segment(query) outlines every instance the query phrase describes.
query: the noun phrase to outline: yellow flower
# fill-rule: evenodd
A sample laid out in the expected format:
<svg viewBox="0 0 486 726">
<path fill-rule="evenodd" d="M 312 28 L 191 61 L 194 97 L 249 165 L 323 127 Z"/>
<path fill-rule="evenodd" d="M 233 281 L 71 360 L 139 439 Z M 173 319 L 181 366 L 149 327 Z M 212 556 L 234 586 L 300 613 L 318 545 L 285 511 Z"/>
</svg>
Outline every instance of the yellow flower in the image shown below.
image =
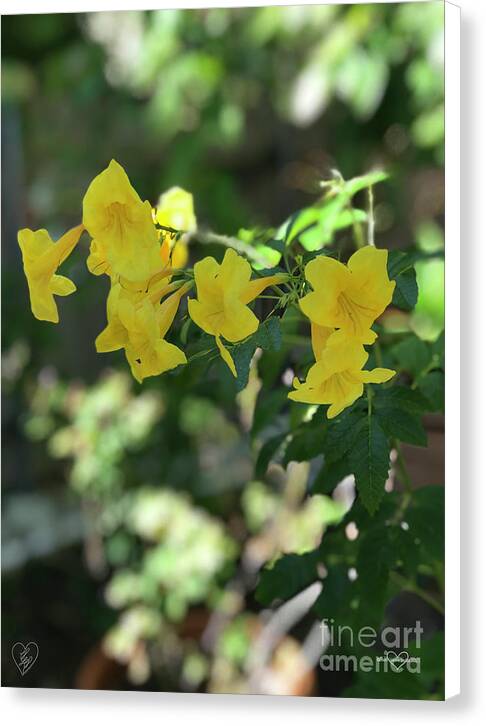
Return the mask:
<svg viewBox="0 0 486 726">
<path fill-rule="evenodd" d="M 28 284 L 32 311 L 36 319 L 59 323 L 59 315 L 54 295 L 67 296 L 75 291 L 76 287 L 72 281 L 63 276 L 55 274 L 59 266 L 70 254 L 76 245 L 84 229 L 83 225 L 79 225 L 65 233 L 56 244 L 45 229 L 34 231 L 26 228 L 18 231 L 18 242 L 21 249 L 24 269 Z"/>
<path fill-rule="evenodd" d="M 97 276 L 104 274 L 111 276 L 111 268 L 107 260 L 105 248 L 103 246 L 98 240 L 92 239 L 90 246 L 90 254 L 89 254 L 86 262 L 88 269 L 93 275 Z"/>
<path fill-rule="evenodd" d="M 178 186 L 171 188 L 160 196 L 155 213 L 155 221 L 160 225 L 187 233 L 192 232 L 198 227 L 194 210 L 193 195 Z M 169 233 L 159 230 L 163 241 L 161 249 L 163 260 L 168 262 L 170 257 L 170 265 L 175 268 L 181 268 L 185 266 L 188 258 L 187 241 L 188 235 L 184 234 L 175 241 Z"/>
<path fill-rule="evenodd" d="M 311 322 L 311 339 L 314 356 L 316 361 L 320 360 L 329 339 L 331 335 L 335 332 L 334 328 L 324 327 Z"/>
<path fill-rule="evenodd" d="M 109 352 L 123 348 L 135 379 L 140 383 L 146 377 L 158 375 L 187 362 L 184 352 L 164 339 L 177 312 L 182 295 L 189 289 L 191 282 L 181 287 L 179 282 L 164 286 L 156 286 L 148 293 L 140 297 L 140 293 L 123 289 L 120 283 L 115 283 L 110 290 L 107 303 L 107 312 L 108 324 L 95 341 L 97 352 Z M 177 289 L 159 305 L 160 297 Z"/>
<path fill-rule="evenodd" d="M 221 265 L 213 257 L 206 257 L 194 265 L 194 274 L 197 290 L 197 299 L 189 299 L 188 304 L 189 314 L 194 323 L 207 333 L 214 336 L 221 355 L 235 377 L 237 373 L 230 354 L 223 344 L 221 337 L 233 343 L 242 340 L 255 332 L 259 324 L 258 318 L 246 305 L 253 300 L 269 285 L 280 284 L 286 275 L 275 275 L 261 278 L 251 281 L 251 265 L 231 248 L 226 251 Z"/>
<path fill-rule="evenodd" d="M 187 264 L 188 254 L 187 243 L 181 238 L 174 240 L 169 233 L 161 234 L 162 241 L 160 249 L 160 256 L 164 266 L 169 265 L 174 269 L 181 269 Z M 159 232 L 163 233 L 160 229 Z"/>
<path fill-rule="evenodd" d="M 395 375 L 395 371 L 383 368 L 376 368 L 371 371 L 361 370 L 368 359 L 368 354 L 360 343 L 354 338 L 349 338 L 344 331 L 336 331 L 329 338 L 317 361 L 309 370 L 305 383 L 299 383 L 298 378 L 294 379 L 294 386 L 296 390 L 289 393 L 289 398 L 295 401 L 312 404 L 330 404 L 327 413 L 327 418 L 333 418 L 355 402 L 363 393 L 364 383 L 382 383 L 388 381 Z"/>
<path fill-rule="evenodd" d="M 107 168 L 96 177 L 89 186 L 83 201 L 83 223 L 96 243 L 92 248 L 88 267 L 94 272 L 106 265 L 106 270 L 132 281 L 148 279 L 160 269 L 160 248 L 157 232 L 153 223 L 151 203 L 142 201 L 132 186 L 124 169 L 113 159 Z"/>
<path fill-rule="evenodd" d="M 186 232 L 191 232 L 195 230 L 197 225 L 194 210 L 193 198 L 192 194 L 177 186 L 171 188 L 161 195 L 157 204 L 156 217 L 156 221 L 163 226 Z"/>
<path fill-rule="evenodd" d="M 310 320 L 318 325 L 341 329 L 365 344 L 373 343 L 377 335 L 369 328 L 391 301 L 396 282 L 389 280 L 387 269 L 388 252 L 368 245 L 354 253 L 349 260 L 347 266 L 330 257 L 320 256 L 310 261 L 305 268 L 306 278 L 314 290 L 299 301 L 301 310 Z"/>
</svg>

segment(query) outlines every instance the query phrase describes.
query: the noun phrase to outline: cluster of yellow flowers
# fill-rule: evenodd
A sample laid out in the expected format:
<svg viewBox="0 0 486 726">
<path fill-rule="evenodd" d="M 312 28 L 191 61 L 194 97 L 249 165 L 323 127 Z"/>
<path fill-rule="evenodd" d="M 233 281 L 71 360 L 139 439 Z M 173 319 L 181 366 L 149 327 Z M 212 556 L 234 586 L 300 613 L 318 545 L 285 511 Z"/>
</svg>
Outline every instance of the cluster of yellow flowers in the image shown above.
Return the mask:
<svg viewBox="0 0 486 726">
<path fill-rule="evenodd" d="M 192 195 L 179 188 L 173 188 L 161 196 L 157 209 L 153 210 L 148 201 L 143 202 L 131 184 L 125 171 L 115 160 L 90 183 L 83 200 L 83 222 L 66 234 L 55 244 L 46 230 L 20 230 L 18 235 L 33 313 L 36 318 L 57 323 L 59 316 L 54 295 L 68 295 L 76 290 L 74 282 L 56 273 L 59 267 L 75 248 L 84 229 L 92 238 L 87 265 L 93 275 L 109 275 L 111 286 L 107 301 L 107 326 L 96 339 L 96 348 L 99 353 L 123 349 L 134 377 L 140 382 L 146 377 L 157 375 L 187 362 L 184 351 L 164 339 L 177 313 L 181 299 L 193 286 L 193 281 L 172 280 L 173 273 L 187 262 L 187 237 L 196 227 Z M 232 249 L 228 249 L 220 266 L 213 257 L 207 257 L 194 266 L 194 278 L 199 299 L 189 300 L 189 313 L 196 324 L 214 337 L 222 356 L 236 377 L 235 365 L 221 338 L 234 342 L 240 341 L 256 331 L 259 321 L 247 305 L 269 285 L 279 283 L 286 276 L 276 275 L 251 281 L 251 266 Z M 171 230 L 185 230 L 174 245 Z"/>
<path fill-rule="evenodd" d="M 310 261 L 305 268 L 306 279 L 314 289 L 299 301 L 300 309 L 311 320 L 311 340 L 316 363 L 311 367 L 303 384 L 298 379 L 294 379 L 294 391 L 288 395 L 292 400 L 314 404 L 330 404 L 327 413 L 327 418 L 333 418 L 353 403 L 362 395 L 364 383 L 382 383 L 391 379 L 396 371 L 384 368 L 376 368 L 370 371 L 362 369 L 369 357 L 362 344 L 372 344 L 377 336 L 370 326 L 392 301 L 395 282 L 389 280 L 387 269 L 388 252 L 369 245 L 355 252 L 349 260 L 347 266 L 330 257 L 320 256 Z"/>
<path fill-rule="evenodd" d="M 222 340 L 235 344 L 256 332 L 259 321 L 248 305 L 269 286 L 282 284 L 289 277 L 285 272 L 251 280 L 251 265 L 231 248 L 227 249 L 222 263 L 208 256 L 194 265 L 193 277 L 188 270 L 184 280 L 174 274 L 186 265 L 188 236 L 197 229 L 192 195 L 176 186 L 162 195 L 155 211 L 148 201 L 143 202 L 131 184 L 123 168 L 114 160 L 91 182 L 84 197 L 82 223 L 66 233 L 55 244 L 46 230 L 20 229 L 18 236 L 34 317 L 58 323 L 59 317 L 54 295 L 70 295 L 76 288 L 72 281 L 57 273 L 59 266 L 72 253 L 85 229 L 92 239 L 86 265 L 92 274 L 109 276 L 111 286 L 107 301 L 107 324 L 96 340 L 97 352 L 107 352 L 123 349 L 135 379 L 140 382 L 146 377 L 158 375 L 187 362 L 185 352 L 165 339 L 184 295 L 196 286 L 197 297 L 188 300 L 188 312 L 194 323 L 214 338 L 222 358 L 236 377 L 237 371 L 230 352 Z M 387 270 L 387 252 L 370 246 L 355 253 L 346 266 L 330 257 L 319 256 L 306 265 L 305 276 L 313 291 L 298 300 L 302 311 L 310 320 L 312 345 L 316 361 L 302 385 L 296 378 L 290 399 L 307 403 L 330 404 L 327 415 L 331 419 L 362 395 L 364 383 L 380 383 L 390 379 L 395 372 L 387 369 L 362 370 L 369 356 L 362 345 L 372 344 L 377 336 L 370 327 L 391 301 L 395 283 L 389 280 Z"/>
</svg>

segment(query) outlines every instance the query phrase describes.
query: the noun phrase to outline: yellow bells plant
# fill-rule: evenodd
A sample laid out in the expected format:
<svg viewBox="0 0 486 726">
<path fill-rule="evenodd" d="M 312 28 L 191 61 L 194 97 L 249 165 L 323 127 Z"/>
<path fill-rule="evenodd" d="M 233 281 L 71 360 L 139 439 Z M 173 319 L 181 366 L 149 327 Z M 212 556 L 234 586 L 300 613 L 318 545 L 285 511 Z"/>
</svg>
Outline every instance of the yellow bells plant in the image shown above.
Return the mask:
<svg viewBox="0 0 486 726">
<path fill-rule="evenodd" d="M 142 201 L 132 186 L 125 171 L 116 161 L 112 160 L 106 169 L 93 179 L 83 199 L 83 223 L 95 243 L 92 247 L 87 267 L 96 274 L 102 269 L 112 275 L 118 275 L 131 281 L 144 280 L 148 279 L 160 269 L 160 246 L 157 231 L 152 220 L 152 209 L 150 203 Z"/>
<path fill-rule="evenodd" d="M 314 323 L 320 326 L 342 329 L 350 336 L 356 337 L 363 344 L 372 344 L 377 336 L 370 328 L 373 323 L 391 302 L 396 282 L 389 280 L 387 269 L 388 251 L 371 246 L 367 246 L 354 253 L 346 265 L 330 257 L 320 256 L 310 261 L 305 267 L 305 277 L 314 290 L 300 300 L 300 309 Z"/>
<path fill-rule="evenodd" d="M 376 368 L 370 371 L 362 369 L 368 359 L 368 354 L 360 343 L 355 338 L 351 338 L 343 331 L 337 331 L 330 335 L 325 346 L 321 351 L 315 363 L 310 369 L 303 384 L 295 377 L 294 382 L 295 390 L 289 393 L 289 399 L 296 401 L 311 404 L 330 404 L 326 414 L 329 419 L 336 417 L 346 408 L 354 403 L 363 393 L 365 383 L 382 383 L 388 381 L 395 375 L 395 371 L 384 368 Z"/>
<path fill-rule="evenodd" d="M 238 342 L 255 333 L 260 322 L 248 306 L 267 286 L 281 283 L 286 276 L 279 274 L 250 280 L 252 271 L 249 263 L 231 248 L 226 251 L 221 265 L 213 257 L 206 257 L 194 265 L 194 275 L 197 291 L 197 299 L 189 299 L 188 304 L 189 314 L 194 323 L 207 333 L 214 336 L 221 355 L 235 377 L 237 373 L 233 359 L 223 343 L 222 338 L 232 343 Z"/>
<path fill-rule="evenodd" d="M 18 232 L 18 241 L 22 254 L 24 271 L 28 282 L 32 314 L 38 319 L 56 323 L 60 322 L 54 295 L 66 296 L 77 290 L 73 282 L 64 276 L 56 274 L 57 269 L 70 254 L 77 244 L 84 229 L 83 225 L 78 225 L 64 234 L 57 242 L 53 241 L 48 232 L 44 229 L 33 231 L 29 229 L 23 229 Z"/>
</svg>

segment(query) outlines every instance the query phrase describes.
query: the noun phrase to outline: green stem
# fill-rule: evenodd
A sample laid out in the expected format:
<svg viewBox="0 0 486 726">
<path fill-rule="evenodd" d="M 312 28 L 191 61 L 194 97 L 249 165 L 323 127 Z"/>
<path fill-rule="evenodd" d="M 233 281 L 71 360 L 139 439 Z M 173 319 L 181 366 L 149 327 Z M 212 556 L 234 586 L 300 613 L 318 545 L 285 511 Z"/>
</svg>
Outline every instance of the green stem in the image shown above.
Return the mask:
<svg viewBox="0 0 486 726">
<path fill-rule="evenodd" d="M 357 249 L 361 249 L 362 247 L 366 246 L 366 242 L 364 236 L 362 228 L 359 222 L 356 222 L 355 211 L 352 205 L 351 199 L 348 199 L 347 204 L 348 209 L 351 214 L 353 222 L 352 224 L 355 243 Z"/>
</svg>

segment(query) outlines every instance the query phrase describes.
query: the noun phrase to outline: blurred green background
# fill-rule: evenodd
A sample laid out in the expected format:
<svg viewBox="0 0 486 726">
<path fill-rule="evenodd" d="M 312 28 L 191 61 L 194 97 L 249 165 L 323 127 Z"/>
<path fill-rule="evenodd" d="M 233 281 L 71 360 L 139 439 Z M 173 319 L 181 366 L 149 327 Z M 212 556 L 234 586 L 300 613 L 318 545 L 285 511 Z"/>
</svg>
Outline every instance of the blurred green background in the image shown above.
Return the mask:
<svg viewBox="0 0 486 726">
<path fill-rule="evenodd" d="M 279 7 L 15 16 L 2 17 L 2 80 L 3 494 L 4 648 L 27 638 L 39 643 L 42 665 L 26 675 L 22 685 L 53 687 L 129 687 L 183 690 L 245 690 L 244 662 L 259 626 L 254 603 L 227 587 L 245 565 L 248 577 L 277 551 L 306 549 L 337 516 L 330 499 L 299 509 L 303 494 L 300 468 L 275 472 L 272 482 L 253 482 L 252 452 L 262 432 L 279 433 L 270 410 L 278 411 L 284 391 L 276 391 L 264 417 L 253 419 L 259 378 L 235 400 L 231 379 L 217 366 L 209 380 L 196 365 L 178 375 L 149 380 L 141 389 L 130 379 L 122 355 L 96 355 L 93 340 L 104 325 L 107 281 L 89 275 L 80 249 L 65 265 L 79 292 L 60 304 L 61 325 L 40 323 L 32 317 L 15 234 L 20 227 L 47 228 L 55 238 L 80 221 L 82 198 L 89 182 L 114 157 L 124 166 L 139 194 L 155 203 L 160 193 L 177 184 L 193 192 L 198 223 L 219 233 L 236 234 L 241 227 L 274 226 L 315 199 L 319 182 L 337 168 L 347 179 L 381 165 L 392 177 L 375 189 L 376 245 L 434 253 L 443 250 L 444 179 L 443 168 L 443 3 Z M 434 339 L 443 325 L 443 260 L 439 257 L 418 263 L 419 302 L 410 326 L 424 338 Z M 285 361 L 274 357 L 263 374 L 269 384 L 285 372 Z M 19 677 L 8 656 L 4 658 L 4 684 L 19 685 Z M 347 683 L 317 683 L 313 692 L 339 694 Z M 299 658 L 295 643 L 288 643 L 280 660 Z M 273 521 L 273 541 L 264 534 Z M 210 645 L 199 646 L 203 630 Z M 115 660 L 129 667 L 118 672 Z"/>
</svg>

